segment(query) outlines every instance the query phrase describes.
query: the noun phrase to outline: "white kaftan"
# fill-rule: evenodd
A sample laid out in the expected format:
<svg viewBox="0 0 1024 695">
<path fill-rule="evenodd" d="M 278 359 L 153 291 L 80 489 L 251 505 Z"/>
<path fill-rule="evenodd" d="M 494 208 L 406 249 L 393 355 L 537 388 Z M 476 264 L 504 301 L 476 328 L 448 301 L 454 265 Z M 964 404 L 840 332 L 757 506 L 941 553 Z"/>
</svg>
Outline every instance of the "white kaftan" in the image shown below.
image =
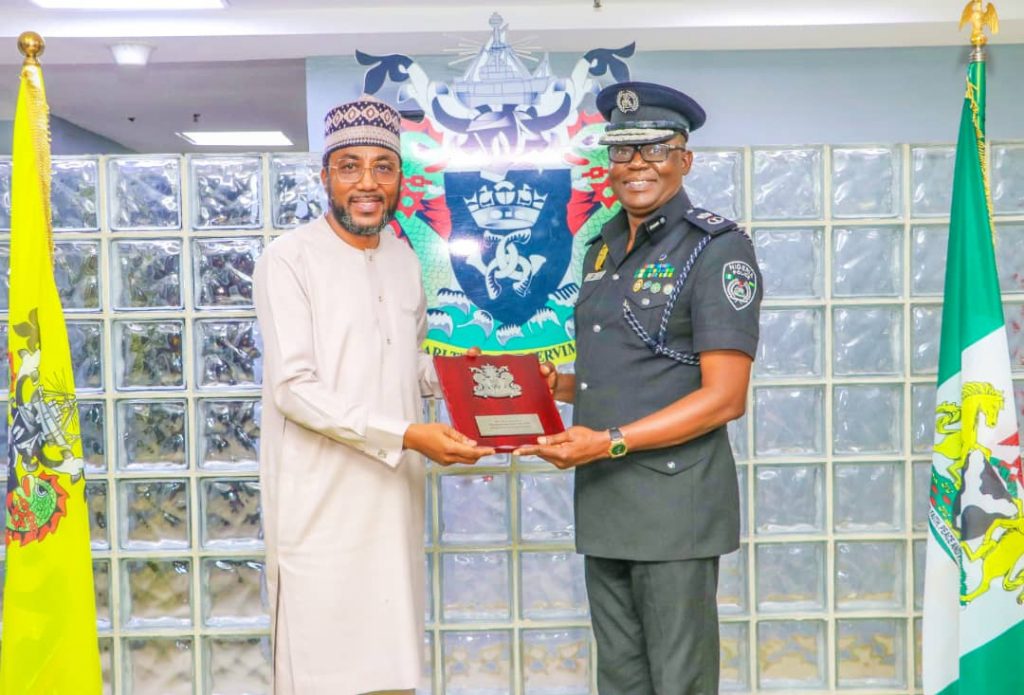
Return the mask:
<svg viewBox="0 0 1024 695">
<path fill-rule="evenodd" d="M 425 332 L 425 301 L 415 252 L 385 229 L 377 249 L 359 250 L 344 242 L 321 217 L 274 240 L 259 259 L 254 275 L 256 311 L 264 345 L 264 358 L 260 469 L 268 590 L 273 618 L 275 695 L 353 695 L 370 691 L 413 688 L 419 685 L 423 652 L 424 578 L 424 464 L 419 453 L 401 450 L 405 428 L 422 417 L 421 395 L 436 395 L 436 377 L 429 359 L 420 349 Z"/>
</svg>

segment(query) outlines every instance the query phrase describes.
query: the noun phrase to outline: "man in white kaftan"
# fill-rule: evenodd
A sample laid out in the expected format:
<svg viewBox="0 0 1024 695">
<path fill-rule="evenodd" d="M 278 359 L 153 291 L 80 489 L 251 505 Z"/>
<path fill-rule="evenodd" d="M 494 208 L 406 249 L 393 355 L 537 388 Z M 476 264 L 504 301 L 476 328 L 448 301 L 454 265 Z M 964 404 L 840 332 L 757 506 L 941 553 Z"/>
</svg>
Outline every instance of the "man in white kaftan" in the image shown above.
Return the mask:
<svg viewBox="0 0 1024 695">
<path fill-rule="evenodd" d="M 419 684 L 423 661 L 424 571 L 424 465 L 420 452 L 442 463 L 471 462 L 488 453 L 445 425 L 421 424 L 422 396 L 438 394 L 430 358 L 420 350 L 425 333 L 425 301 L 417 256 L 388 228 L 400 185 L 399 116 L 391 107 L 369 96 L 328 113 L 323 179 L 332 206 L 327 215 L 275 239 L 258 261 L 254 277 L 257 314 L 264 344 L 263 409 L 261 433 L 260 474 L 267 559 L 267 584 L 273 619 L 275 695 L 354 695 L 385 690 L 409 691 Z"/>
</svg>

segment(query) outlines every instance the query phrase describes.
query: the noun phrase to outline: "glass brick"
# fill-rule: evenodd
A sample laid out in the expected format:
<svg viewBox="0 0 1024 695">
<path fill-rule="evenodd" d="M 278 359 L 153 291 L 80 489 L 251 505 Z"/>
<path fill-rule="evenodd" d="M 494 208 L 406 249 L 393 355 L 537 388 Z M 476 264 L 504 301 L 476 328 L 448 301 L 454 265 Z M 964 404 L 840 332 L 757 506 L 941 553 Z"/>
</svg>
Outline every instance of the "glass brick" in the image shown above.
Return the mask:
<svg viewBox="0 0 1024 695">
<path fill-rule="evenodd" d="M 936 391 L 934 384 L 912 384 L 911 388 L 912 446 L 913 453 L 930 453 L 934 444 L 936 415 L 935 405 Z"/>
<path fill-rule="evenodd" d="M 824 392 L 820 386 L 784 386 L 780 387 L 760 387 L 754 389 L 754 438 L 755 456 L 815 455 L 823 453 L 824 425 Z"/>
<path fill-rule="evenodd" d="M 520 608 L 523 620 L 555 620 L 584 618 L 589 615 L 584 575 L 583 557 L 571 551 L 557 552 L 534 552 L 522 551 L 520 555 Z"/>
<path fill-rule="evenodd" d="M 524 695 L 590 695 L 591 670 L 590 631 L 582 628 L 563 628 L 565 629 L 524 630 L 520 633 L 522 661 L 522 679 Z"/>
<path fill-rule="evenodd" d="M 928 511 L 930 506 L 929 499 L 932 476 L 932 466 L 930 461 L 917 461 L 913 463 L 912 479 L 912 531 L 917 532 L 922 532 L 928 529 Z"/>
<path fill-rule="evenodd" d="M 186 428 L 187 416 L 187 402 L 182 399 L 169 400 L 129 400 L 117 402 L 118 444 L 118 468 L 127 471 L 169 471 L 188 469 Z"/>
<path fill-rule="evenodd" d="M 165 308 L 180 309 L 183 305 L 181 282 L 181 239 L 156 239 L 152 240 L 118 240 L 111 243 L 111 292 L 114 308 L 120 310 Z"/>
<path fill-rule="evenodd" d="M 693 205 L 700 207 L 732 220 L 742 219 L 744 194 L 743 183 L 744 176 L 743 165 L 743 152 L 739 150 L 695 150 L 691 171 L 686 177 L 686 191 Z"/>
<path fill-rule="evenodd" d="M 755 251 L 764 281 L 764 296 L 770 298 L 820 298 L 823 294 L 823 236 L 821 228 L 798 228 L 794 229 L 764 228 L 754 230 L 753 235 Z"/>
<path fill-rule="evenodd" d="M 424 595 L 424 619 L 425 623 L 431 623 L 434 619 L 434 598 L 433 593 L 434 581 L 433 562 L 434 556 L 430 553 L 426 553 L 424 557 L 425 570 Z"/>
<path fill-rule="evenodd" d="M 0 346 L 2 346 L 6 355 L 8 347 L 8 321 L 0 321 Z M 7 369 L 0 369 L 0 385 L 4 394 L 9 393 L 10 379 L 10 371 L 8 367 Z M 0 417 L 0 421 L 6 426 L 6 417 Z"/>
<path fill-rule="evenodd" d="M 424 544 L 431 547 L 434 543 L 433 534 L 433 521 L 434 517 L 433 500 L 435 495 L 431 478 L 428 477 L 424 489 Z"/>
<path fill-rule="evenodd" d="M 911 152 L 911 181 L 912 197 L 911 208 L 913 217 L 945 217 L 950 215 L 953 178 L 955 159 L 955 148 L 950 146 L 929 146 L 927 147 L 912 147 Z"/>
<path fill-rule="evenodd" d="M 10 246 L 9 242 L 5 241 L 0 244 L 0 311 L 6 312 L 9 310 L 10 262 Z"/>
<path fill-rule="evenodd" d="M 745 465 L 737 465 L 737 483 L 739 492 L 740 508 L 740 537 L 745 538 L 749 535 L 748 528 L 749 528 L 747 507 L 748 497 L 748 476 L 749 466 Z"/>
<path fill-rule="evenodd" d="M 508 552 L 492 553 L 446 553 L 441 555 L 441 599 L 442 619 L 448 622 L 465 622 L 507 620 L 511 618 L 511 589 L 510 558 Z"/>
<path fill-rule="evenodd" d="M 857 227 L 835 228 L 833 234 L 832 295 L 838 297 L 880 296 L 897 297 L 902 295 L 903 260 L 902 246 L 903 232 L 901 227 L 887 226 L 883 227 Z"/>
<path fill-rule="evenodd" d="M 194 695 L 194 684 L 193 643 L 191 637 L 148 637 L 144 638 L 125 638 L 122 653 L 123 674 L 122 679 L 126 695 Z"/>
<path fill-rule="evenodd" d="M 824 611 L 826 606 L 826 593 L 825 570 L 826 566 L 825 547 L 824 543 L 788 542 L 784 543 L 761 543 L 756 546 L 756 570 L 755 574 L 757 605 L 759 611 L 769 613 L 804 611 L 808 612 Z"/>
<path fill-rule="evenodd" d="M 837 610 L 848 611 L 857 610 L 902 609 L 905 604 L 905 557 L 906 547 L 904 541 L 836 541 L 835 546 L 835 590 Z"/>
<path fill-rule="evenodd" d="M 948 226 L 914 226 L 911 232 L 912 243 L 911 252 L 911 284 L 912 294 L 916 296 L 942 295 L 944 286 L 949 231 Z"/>
<path fill-rule="evenodd" d="M 745 415 L 740 418 L 730 421 L 727 425 L 727 431 L 732 451 L 737 462 L 741 462 L 749 459 L 749 447 L 747 439 L 749 418 Z"/>
<path fill-rule="evenodd" d="M 508 476 L 504 474 L 485 474 L 481 475 L 442 475 L 439 480 L 440 492 L 440 540 L 443 545 L 451 545 L 508 542 L 509 538 Z"/>
<path fill-rule="evenodd" d="M 913 607 L 915 611 L 921 611 L 923 607 L 926 556 L 927 552 L 927 540 L 912 540 L 913 560 L 913 572 L 914 586 Z"/>
<path fill-rule="evenodd" d="M 719 630 L 720 648 L 720 692 L 744 692 L 750 689 L 749 667 L 750 656 L 749 643 L 749 624 L 744 622 L 725 622 L 720 624 Z"/>
<path fill-rule="evenodd" d="M 903 325 L 902 306 L 840 306 L 833 308 L 833 373 L 838 376 L 879 376 L 890 375 L 897 376 L 903 374 Z"/>
<path fill-rule="evenodd" d="M 786 692 L 796 690 L 825 688 L 827 671 L 826 622 L 821 620 L 809 620 L 789 621 L 778 620 L 774 621 L 761 621 L 757 625 L 758 684 L 761 689 Z"/>
<path fill-rule="evenodd" d="M 85 493 L 89 516 L 90 540 L 90 547 L 95 550 L 105 550 L 110 548 L 110 539 L 108 527 L 108 521 L 110 517 L 108 495 L 108 485 L 106 480 L 86 480 Z"/>
<path fill-rule="evenodd" d="M 239 155 L 235 156 L 209 155 L 197 155 L 189 157 L 192 209 L 192 227 L 198 230 L 229 229 L 257 229 L 263 226 L 262 217 L 262 163 L 258 156 Z"/>
<path fill-rule="evenodd" d="M 140 480 L 119 480 L 119 505 L 124 515 L 119 519 L 122 548 L 145 550 L 184 549 L 190 547 L 189 520 L 189 494 L 187 481 L 178 479 Z"/>
<path fill-rule="evenodd" d="M 573 497 L 574 477 L 571 472 L 531 473 L 524 472 L 519 475 L 519 500 L 520 518 L 519 525 L 521 540 L 528 542 L 571 542 L 574 537 Z"/>
<path fill-rule="evenodd" d="M 1024 213 L 1024 145 L 1010 144 L 990 146 L 991 168 L 991 183 L 992 201 L 995 214 L 1019 215 Z"/>
<path fill-rule="evenodd" d="M 1012 370 L 1017 371 L 1024 369 L 1024 304 L 1005 302 L 1003 306 L 1010 359 L 1010 366 Z"/>
<path fill-rule="evenodd" d="M 204 692 L 214 695 L 270 695 L 272 688 L 271 666 L 272 656 L 270 638 L 266 636 L 232 636 L 204 637 L 204 662 L 206 669 L 206 687 Z"/>
<path fill-rule="evenodd" d="M 99 391 L 103 389 L 103 321 L 76 321 L 67 320 L 66 324 L 76 391 Z"/>
<path fill-rule="evenodd" d="M 820 148 L 795 148 L 791 149 L 754 149 L 753 154 L 753 218 L 760 220 L 817 219 L 822 218 L 822 153 Z"/>
<path fill-rule="evenodd" d="M 261 524 L 260 489 L 258 479 L 232 478 L 227 479 L 202 479 L 201 484 L 201 545 L 205 548 L 239 549 L 260 548 L 264 545 Z"/>
<path fill-rule="evenodd" d="M 144 156 L 108 157 L 108 206 L 109 224 L 112 231 L 154 230 L 176 230 L 181 228 L 181 181 L 180 162 L 178 157 Z"/>
<path fill-rule="evenodd" d="M 182 363 L 182 350 L 183 322 L 179 320 L 157 321 L 115 321 L 113 325 L 113 343 L 116 351 L 114 368 L 116 385 L 119 390 L 156 389 L 181 389 L 185 386 Z"/>
<path fill-rule="evenodd" d="M 720 558 L 719 567 L 719 577 L 717 599 L 718 607 L 720 615 L 745 615 L 748 611 L 748 590 L 747 544 L 741 544 L 739 549 Z"/>
<path fill-rule="evenodd" d="M 10 231 L 11 191 L 11 186 L 12 164 L 11 159 L 8 155 L 7 157 L 0 157 L 0 231 Z"/>
<path fill-rule="evenodd" d="M 922 618 L 914 618 L 913 622 L 914 628 L 914 653 L 915 675 L 915 688 L 922 689 L 922 645 L 923 623 Z"/>
<path fill-rule="evenodd" d="M 78 400 L 79 423 L 83 455 L 86 465 L 86 474 L 101 474 L 107 471 L 105 428 L 105 409 L 103 401 L 92 401 Z"/>
<path fill-rule="evenodd" d="M 840 463 L 836 462 L 833 471 L 834 531 L 841 533 L 855 533 L 901 531 L 903 527 L 903 467 L 901 462 L 869 463 Z"/>
<path fill-rule="evenodd" d="M 1006 224 L 997 225 L 996 240 L 996 262 L 999 274 L 1001 291 L 1009 293 L 1017 293 L 1024 292 L 1024 224 Z"/>
<path fill-rule="evenodd" d="M 53 254 L 53 266 L 54 276 L 62 306 L 65 311 L 96 311 L 100 309 L 99 265 L 99 241 L 75 241 L 63 240 L 54 243 Z M 7 267 L 5 258 L 4 269 Z"/>
<path fill-rule="evenodd" d="M 444 670 L 443 692 L 447 695 L 508 695 L 512 690 L 512 637 L 509 631 L 452 631 L 441 633 Z"/>
<path fill-rule="evenodd" d="M 251 398 L 247 399 L 199 399 L 197 416 L 199 451 L 199 467 L 206 470 L 227 471 L 252 471 L 258 467 L 260 424 L 262 405 L 260 399 Z"/>
<path fill-rule="evenodd" d="M 111 606 L 111 582 L 110 559 L 94 559 L 92 563 L 93 569 L 94 592 L 96 601 L 97 627 L 98 631 L 108 631 L 112 629 Z"/>
<path fill-rule="evenodd" d="M 824 530 L 824 513 L 825 505 L 823 468 L 819 465 L 760 465 L 755 468 L 755 533 L 759 535 L 819 532 Z"/>
<path fill-rule="evenodd" d="M 941 305 L 916 305 L 912 307 L 911 320 L 912 341 L 911 350 L 911 368 L 913 374 L 933 374 L 937 371 L 941 333 L 942 309 Z"/>
<path fill-rule="evenodd" d="M 313 220 L 322 215 L 326 208 L 326 197 L 320 177 L 322 162 L 320 157 L 314 154 L 280 155 L 270 157 L 270 167 L 273 226 L 277 229 L 288 229 Z"/>
<path fill-rule="evenodd" d="M 837 683 L 840 688 L 905 688 L 907 684 L 905 669 L 906 658 L 905 635 L 905 621 L 896 619 L 859 619 L 855 620 L 838 620 L 836 626 L 836 661 Z"/>
<path fill-rule="evenodd" d="M 205 626 L 217 628 L 245 628 L 249 629 L 264 628 L 270 626 L 268 599 L 264 584 L 265 565 L 263 559 L 230 557 L 232 558 L 202 558 L 202 619 Z"/>
<path fill-rule="evenodd" d="M 113 639 L 108 637 L 99 639 L 99 649 L 101 665 L 103 695 L 113 695 L 114 691 L 113 650 Z"/>
<path fill-rule="evenodd" d="M 824 320 L 822 310 L 817 308 L 763 309 L 760 319 L 760 338 L 757 357 L 754 363 L 754 375 L 759 378 L 806 377 L 820 377 L 823 372 L 823 336 Z"/>
<path fill-rule="evenodd" d="M 902 385 L 872 384 L 864 385 L 835 386 L 833 393 L 833 445 L 835 454 L 898 454 L 902 452 Z"/>
<path fill-rule="evenodd" d="M 902 152 L 899 147 L 873 147 L 851 148 L 838 147 L 832 149 L 832 216 L 836 218 L 875 218 L 896 217 L 901 211 Z"/>
<path fill-rule="evenodd" d="M 262 251 L 262 240 L 258 238 L 240 238 L 236 239 L 198 239 L 193 241 L 193 282 L 195 293 L 195 308 L 200 309 L 227 308 L 247 308 L 253 306 L 253 274 L 256 260 Z"/>
<path fill-rule="evenodd" d="M 201 388 L 232 387 L 253 387 L 261 384 L 262 372 L 262 345 L 257 324 L 254 318 L 240 319 L 205 319 L 195 321 L 196 377 Z"/>
<path fill-rule="evenodd" d="M 433 685 L 434 679 L 434 646 L 433 633 L 427 630 L 424 635 L 424 643 L 423 647 L 424 655 L 420 687 L 416 689 L 416 695 L 433 695 L 434 691 Z"/>
<path fill-rule="evenodd" d="M 191 610 L 191 589 L 192 585 L 191 564 L 188 559 L 149 558 L 145 559 L 126 559 L 121 561 L 121 571 L 123 591 L 121 610 L 123 626 L 129 629 L 188 628 L 192 625 Z"/>
<path fill-rule="evenodd" d="M 99 229 L 97 212 L 98 206 L 98 161 L 94 158 L 66 157 L 54 156 L 51 163 L 51 183 L 50 202 L 52 221 L 52 227 L 55 232 L 68 231 L 95 231 Z"/>
</svg>

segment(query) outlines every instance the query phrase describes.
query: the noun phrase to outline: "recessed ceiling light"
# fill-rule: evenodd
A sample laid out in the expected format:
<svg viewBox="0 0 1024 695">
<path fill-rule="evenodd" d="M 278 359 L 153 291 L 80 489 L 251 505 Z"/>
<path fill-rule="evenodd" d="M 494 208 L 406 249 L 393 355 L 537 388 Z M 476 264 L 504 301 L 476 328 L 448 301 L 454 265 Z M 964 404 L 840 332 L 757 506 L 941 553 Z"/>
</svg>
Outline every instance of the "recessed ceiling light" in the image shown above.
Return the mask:
<svg viewBox="0 0 1024 695">
<path fill-rule="evenodd" d="M 105 10 L 122 10 L 139 11 L 172 10 L 222 9 L 226 7 L 226 0 L 147 0 L 143 2 L 136 0 L 30 0 L 37 6 L 48 9 Z"/>
<path fill-rule="evenodd" d="M 290 146 L 294 144 L 282 131 L 191 131 L 175 133 L 180 137 L 191 144 L 202 147 L 214 147 L 218 146 L 237 147 Z"/>
</svg>

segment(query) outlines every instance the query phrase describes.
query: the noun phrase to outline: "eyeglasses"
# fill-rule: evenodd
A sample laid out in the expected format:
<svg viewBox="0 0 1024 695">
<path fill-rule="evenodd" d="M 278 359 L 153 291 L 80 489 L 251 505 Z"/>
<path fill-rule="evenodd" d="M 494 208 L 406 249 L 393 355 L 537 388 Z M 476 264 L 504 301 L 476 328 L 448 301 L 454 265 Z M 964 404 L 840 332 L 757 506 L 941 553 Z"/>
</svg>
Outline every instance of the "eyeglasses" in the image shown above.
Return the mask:
<svg viewBox="0 0 1024 695">
<path fill-rule="evenodd" d="M 638 150 L 643 161 L 650 163 L 658 163 L 666 161 L 671 151 L 675 150 L 686 151 L 686 146 L 674 146 L 662 143 L 640 145 L 624 144 L 608 145 L 609 160 L 614 163 L 628 163 L 632 161 Z"/>
<path fill-rule="evenodd" d="M 380 161 L 368 166 L 363 166 L 355 162 L 346 162 L 328 167 L 333 173 L 334 178 L 340 183 L 356 183 L 362 179 L 365 171 L 369 170 L 374 181 L 385 185 L 394 183 L 398 180 L 400 173 L 400 168 L 397 164 L 387 161 Z"/>
</svg>

